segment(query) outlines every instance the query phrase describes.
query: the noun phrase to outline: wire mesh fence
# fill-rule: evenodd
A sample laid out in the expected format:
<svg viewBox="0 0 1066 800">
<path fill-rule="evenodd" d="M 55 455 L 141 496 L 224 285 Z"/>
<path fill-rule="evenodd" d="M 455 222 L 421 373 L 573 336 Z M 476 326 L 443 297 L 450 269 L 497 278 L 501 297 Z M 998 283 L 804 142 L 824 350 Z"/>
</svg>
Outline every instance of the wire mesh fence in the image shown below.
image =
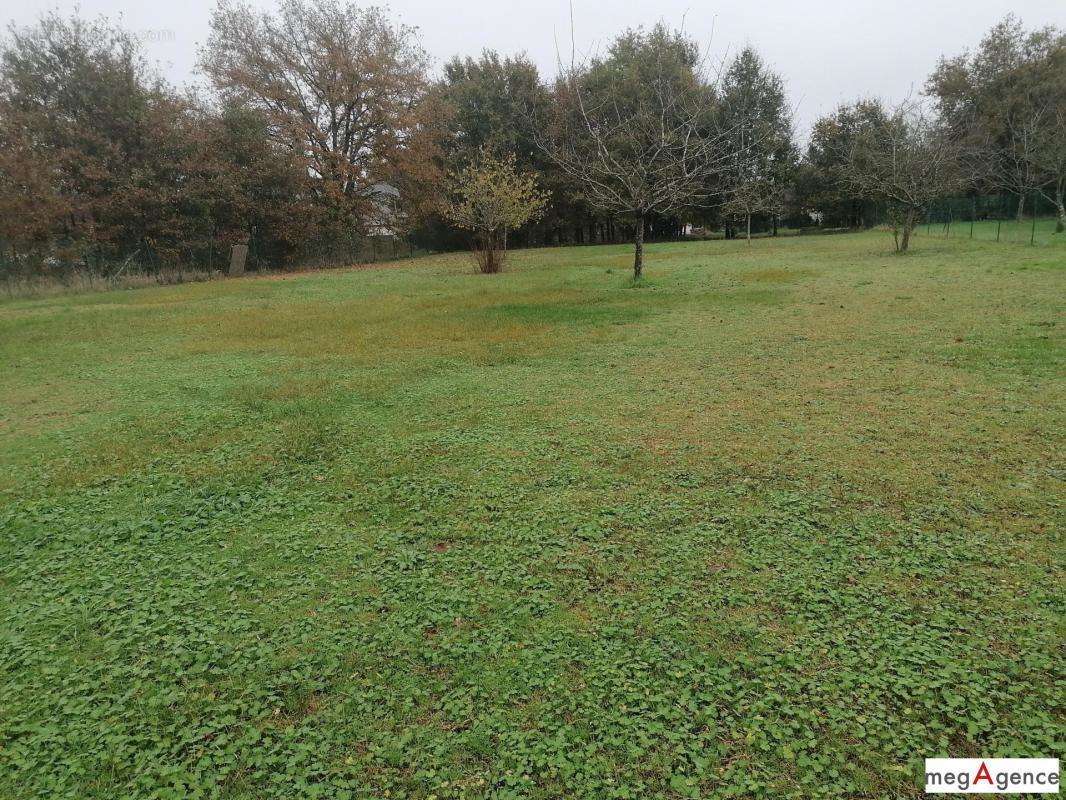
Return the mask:
<svg viewBox="0 0 1066 800">
<path fill-rule="evenodd" d="M 252 268 L 259 271 L 290 268 L 305 269 L 338 267 L 404 259 L 425 253 L 407 239 L 390 235 L 354 236 L 328 239 L 322 238 L 305 243 L 295 252 L 287 255 L 287 265 L 265 248 L 257 247 L 254 239 L 250 242 L 249 261 Z"/>
<path fill-rule="evenodd" d="M 1004 194 L 947 198 L 927 209 L 917 234 L 932 237 L 968 238 L 973 240 L 1041 246 L 1066 246 L 1066 231 L 1062 231 L 1055 205 L 1039 194 L 1022 197 Z"/>
<path fill-rule="evenodd" d="M 284 253 L 253 237 L 248 244 L 244 269 L 234 273 L 226 247 L 196 250 L 184 250 L 165 260 L 146 248 L 135 250 L 129 255 L 105 255 L 93 253 L 64 258 L 48 253 L 14 254 L 0 242 L 0 296 L 15 297 L 70 290 L 86 291 L 210 280 L 217 277 L 248 272 L 279 272 L 341 267 L 413 258 L 428 253 L 407 239 L 391 235 L 361 236 L 354 235 L 313 241 Z"/>
</svg>

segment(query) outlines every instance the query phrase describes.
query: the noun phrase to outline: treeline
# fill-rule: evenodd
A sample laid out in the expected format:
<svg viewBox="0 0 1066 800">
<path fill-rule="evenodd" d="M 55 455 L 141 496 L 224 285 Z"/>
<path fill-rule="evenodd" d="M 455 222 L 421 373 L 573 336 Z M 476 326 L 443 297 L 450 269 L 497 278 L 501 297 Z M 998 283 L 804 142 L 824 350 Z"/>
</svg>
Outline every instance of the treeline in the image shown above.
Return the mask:
<svg viewBox="0 0 1066 800">
<path fill-rule="evenodd" d="M 443 213 L 454 175 L 483 159 L 506 159 L 518 175 L 532 175 L 547 200 L 503 241 L 532 245 L 672 238 L 702 228 L 734 236 L 789 227 L 857 227 L 888 220 L 907 235 L 932 197 L 956 193 L 1011 193 L 1019 210 L 1040 198 L 1066 223 L 1063 194 L 1066 171 L 1066 36 L 1054 27 L 1029 32 L 1010 16 L 995 27 L 972 53 L 943 59 L 926 83 L 929 114 L 864 98 L 818 120 L 804 149 L 798 147 L 784 81 L 751 47 L 739 52 L 716 77 L 709 77 L 696 43 L 665 27 L 623 32 L 602 55 L 548 80 L 526 56 L 502 56 L 493 51 L 449 61 L 436 78 L 415 30 L 393 22 L 380 10 L 346 5 L 337 0 L 284 0 L 272 14 L 222 0 L 212 15 L 210 36 L 200 52 L 199 69 L 208 91 L 169 87 L 151 68 L 133 35 L 105 21 L 46 15 L 36 26 L 8 31 L 0 56 L 0 264 L 7 274 L 61 274 L 82 269 L 105 275 L 183 265 L 223 270 L 233 244 L 248 243 L 252 269 L 351 260 L 371 242 L 402 240 L 427 249 L 464 247 L 467 237 Z M 912 172 L 900 175 L 900 159 L 881 159 L 882 154 L 907 152 Z"/>
</svg>

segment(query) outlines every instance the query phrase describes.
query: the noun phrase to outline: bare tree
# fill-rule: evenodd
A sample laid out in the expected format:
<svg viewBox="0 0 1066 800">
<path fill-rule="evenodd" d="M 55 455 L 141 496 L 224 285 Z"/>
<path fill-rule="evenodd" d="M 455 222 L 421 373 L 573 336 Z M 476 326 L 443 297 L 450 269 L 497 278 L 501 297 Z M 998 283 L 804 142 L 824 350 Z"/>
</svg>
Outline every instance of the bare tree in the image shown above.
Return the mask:
<svg viewBox="0 0 1066 800">
<path fill-rule="evenodd" d="M 1049 180 L 1040 190 L 1043 195 L 1055 205 L 1057 217 L 1056 232 L 1061 233 L 1066 232 L 1066 157 L 1066 108 L 1059 107 L 1054 115 L 1054 123 L 1044 129 L 1034 155 L 1041 168 L 1047 173 Z"/>
<path fill-rule="evenodd" d="M 1031 96 L 1016 101 L 1000 123 L 1003 132 L 1000 141 L 981 145 L 979 151 L 984 183 L 1014 195 L 1018 198 L 1016 217 L 1019 222 L 1023 218 L 1026 198 L 1030 198 L 1048 182 L 1049 176 L 1041 163 L 1041 148 L 1046 140 L 1045 129 L 1050 113 L 1046 105 Z"/>
<path fill-rule="evenodd" d="M 906 102 L 897 108 L 882 124 L 869 126 L 857 135 L 851 143 L 842 177 L 847 187 L 863 196 L 886 203 L 897 252 L 908 251 L 911 235 L 929 204 L 938 199 L 965 188 L 973 182 L 972 166 L 962 145 L 914 103 Z"/>
<path fill-rule="evenodd" d="M 1049 97 L 1041 104 L 1038 119 L 1034 129 L 1032 146 L 1029 153 L 1034 168 L 1044 179 L 1038 189 L 1043 196 L 1055 205 L 1057 218 L 1056 231 L 1060 233 L 1066 231 L 1066 203 L 1063 198 L 1066 191 L 1066 83 L 1058 87 L 1058 92 Z"/>
<path fill-rule="evenodd" d="M 642 276 L 645 222 L 649 214 L 675 212 L 687 207 L 713 202 L 717 192 L 713 181 L 729 163 L 728 139 L 717 128 L 713 87 L 705 76 L 698 48 L 691 41 L 659 24 L 651 32 L 629 31 L 614 43 L 607 58 L 564 69 L 556 87 L 553 112 L 537 129 L 537 142 L 553 162 L 581 186 L 585 201 L 598 210 L 632 219 L 634 226 L 634 278 Z"/>
<path fill-rule="evenodd" d="M 751 220 L 754 215 L 762 213 L 778 216 L 784 207 L 783 188 L 770 178 L 749 174 L 738 178 L 734 177 L 733 182 L 722 208 L 724 214 L 744 223 L 747 242 L 751 243 Z"/>
</svg>

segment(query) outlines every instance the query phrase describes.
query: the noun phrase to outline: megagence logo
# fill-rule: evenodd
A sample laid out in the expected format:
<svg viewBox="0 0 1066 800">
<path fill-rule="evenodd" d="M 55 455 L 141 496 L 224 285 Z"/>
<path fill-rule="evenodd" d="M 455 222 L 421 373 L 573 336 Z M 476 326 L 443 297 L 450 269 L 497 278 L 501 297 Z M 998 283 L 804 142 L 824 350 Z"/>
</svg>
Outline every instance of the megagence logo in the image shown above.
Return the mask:
<svg viewBox="0 0 1066 800">
<path fill-rule="evenodd" d="M 925 793 L 983 794 L 1003 794 L 1038 793 L 1059 794 L 1059 759 L 970 759 L 943 759 L 933 758 L 925 760 Z"/>
</svg>

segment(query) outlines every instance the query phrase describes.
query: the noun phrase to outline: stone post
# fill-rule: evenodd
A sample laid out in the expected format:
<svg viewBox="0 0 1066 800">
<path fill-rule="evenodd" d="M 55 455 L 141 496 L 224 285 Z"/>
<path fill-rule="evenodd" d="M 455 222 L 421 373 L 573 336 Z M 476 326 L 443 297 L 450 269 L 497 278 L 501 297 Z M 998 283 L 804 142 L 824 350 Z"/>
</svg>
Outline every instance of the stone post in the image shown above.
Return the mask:
<svg viewBox="0 0 1066 800">
<path fill-rule="evenodd" d="M 248 252 L 248 236 L 244 236 L 240 241 L 232 246 L 229 266 L 228 275 L 233 276 L 239 276 L 244 274 L 246 261 Z"/>
</svg>

